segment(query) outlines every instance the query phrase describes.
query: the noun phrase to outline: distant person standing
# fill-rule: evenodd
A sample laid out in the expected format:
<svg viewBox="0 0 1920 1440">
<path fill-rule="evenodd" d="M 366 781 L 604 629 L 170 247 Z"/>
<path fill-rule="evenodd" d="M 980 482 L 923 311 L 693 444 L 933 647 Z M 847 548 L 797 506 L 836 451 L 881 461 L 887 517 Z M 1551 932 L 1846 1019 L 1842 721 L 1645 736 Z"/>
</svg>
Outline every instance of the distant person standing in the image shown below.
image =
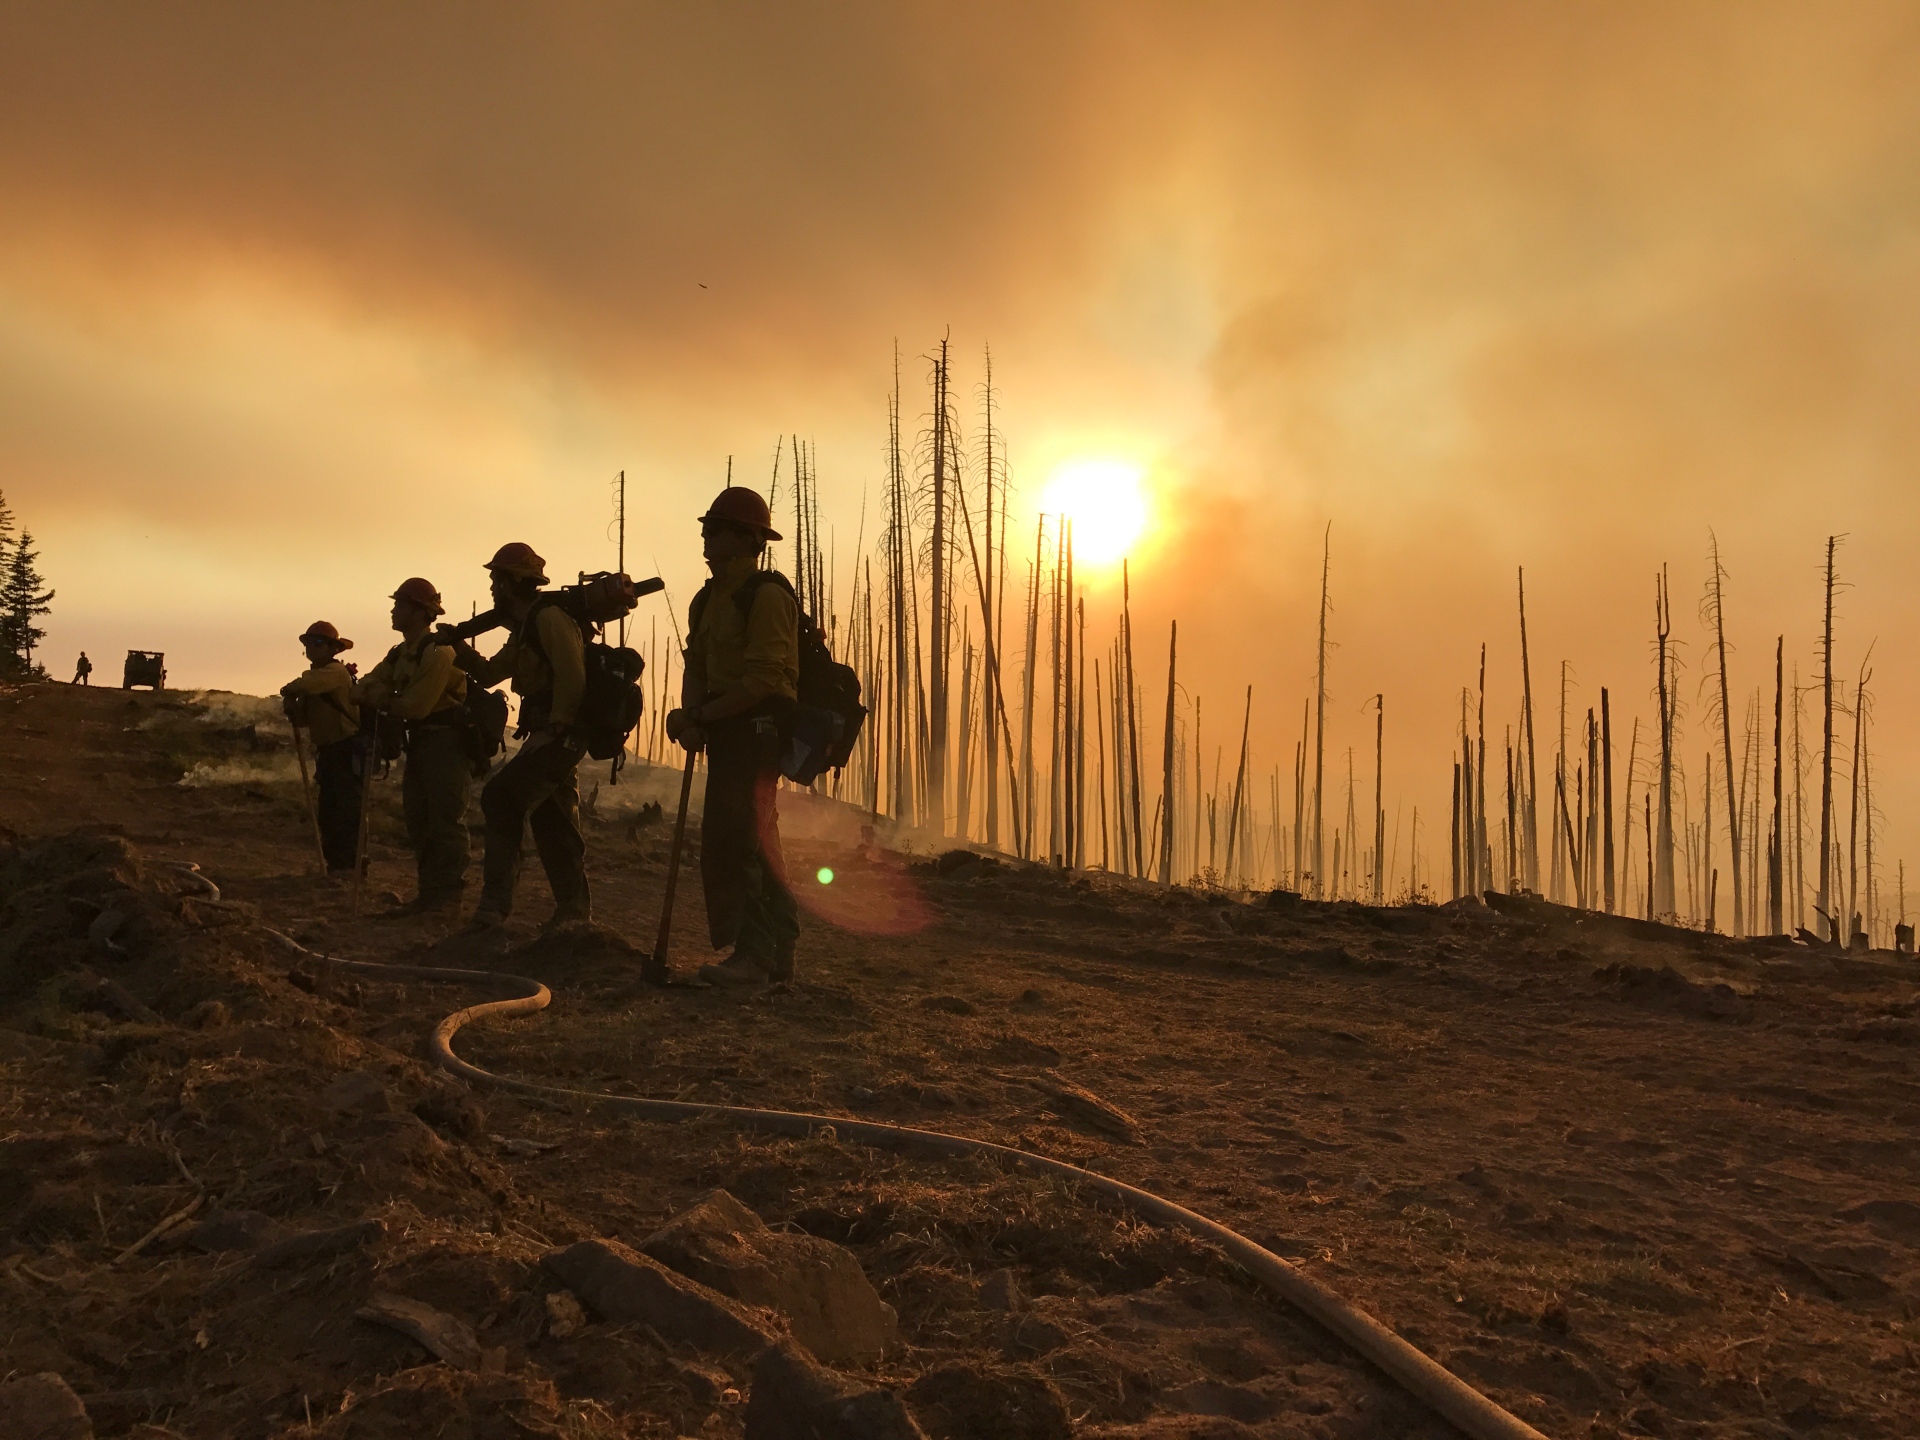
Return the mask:
<svg viewBox="0 0 1920 1440">
<path fill-rule="evenodd" d="M 585 637 L 580 624 L 556 599 L 538 593 L 548 584 L 544 559 L 523 542 L 503 545 L 486 564 L 496 614 L 512 631 L 503 649 L 488 659 L 461 641 L 455 660 L 474 682 L 488 688 L 508 679 L 520 702 L 515 733 L 523 739 L 520 748 L 485 782 L 480 800 L 485 820 L 484 884 L 471 924 L 477 932 L 500 928 L 512 914 L 525 839 L 530 829 L 556 907 L 546 923 L 548 928 L 591 920 L 591 900 L 580 821 L 577 768 L 585 747 L 575 727 L 585 693 Z"/>
<path fill-rule="evenodd" d="M 791 981 L 799 930 L 796 902 L 789 887 L 779 838 L 776 800 L 780 753 L 796 706 L 799 665 L 799 605 L 791 584 L 782 574 L 761 568 L 766 544 L 778 540 L 765 499 L 749 488 L 729 486 L 701 518 L 704 557 L 712 577 L 691 601 L 681 706 L 666 717 L 667 734 L 691 753 L 706 748 L 709 767 L 702 814 L 701 869 L 711 942 L 716 950 L 733 947 L 726 960 L 700 968 L 699 977 L 712 984 L 747 985 Z"/>
<path fill-rule="evenodd" d="M 86 654 L 83 650 L 79 655 L 77 662 L 75 675 L 73 683 L 77 685 L 90 686 L 90 676 L 94 667 Z"/>
<path fill-rule="evenodd" d="M 467 678 L 455 664 L 453 650 L 432 637 L 431 624 L 444 611 L 438 591 L 426 579 L 409 578 L 392 595 L 391 625 L 403 637 L 354 689 L 354 702 L 375 708 L 405 725 L 403 805 L 408 836 L 416 857 L 419 893 L 401 911 L 414 914 L 458 909 L 470 852 L 465 815 L 470 796 L 471 770 L 465 747 L 462 725 Z"/>
<path fill-rule="evenodd" d="M 329 877 L 351 877 L 358 860 L 359 788 L 369 745 L 360 736 L 358 708 L 352 702 L 353 676 L 337 656 L 354 646 L 329 621 L 315 621 L 299 638 L 311 667 L 279 691 L 290 723 L 308 730 L 314 743 L 318 824 Z"/>
</svg>

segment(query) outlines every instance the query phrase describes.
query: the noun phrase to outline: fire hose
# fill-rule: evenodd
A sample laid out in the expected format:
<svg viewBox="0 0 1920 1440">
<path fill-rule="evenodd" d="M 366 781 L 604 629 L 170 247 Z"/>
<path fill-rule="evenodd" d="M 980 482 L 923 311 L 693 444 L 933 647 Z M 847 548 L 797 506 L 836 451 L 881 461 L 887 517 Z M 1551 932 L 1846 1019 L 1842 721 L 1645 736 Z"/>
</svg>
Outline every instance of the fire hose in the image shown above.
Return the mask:
<svg viewBox="0 0 1920 1440">
<path fill-rule="evenodd" d="M 503 1019 L 538 1013 L 551 1003 L 551 990 L 538 980 L 496 972 L 382 963 L 319 955 L 277 931 L 268 932 L 291 950 L 314 961 L 370 976 L 458 984 L 515 987 L 523 993 L 460 1008 L 438 1021 L 428 1044 L 437 1065 L 472 1084 L 537 1096 L 588 1103 L 656 1122 L 715 1119 L 755 1132 L 803 1138 L 824 1134 L 880 1148 L 940 1157 L 987 1156 L 1034 1173 L 1058 1177 L 1115 1202 L 1148 1221 L 1179 1228 L 1212 1243 L 1270 1293 L 1313 1320 L 1473 1440 L 1547 1440 L 1543 1434 L 1475 1389 L 1385 1326 L 1294 1265 L 1228 1227 L 1149 1191 L 1068 1163 L 996 1143 L 927 1130 L 818 1114 L 628 1096 L 548 1085 L 492 1073 L 457 1056 L 452 1041 L 462 1028 L 480 1019 Z"/>
</svg>

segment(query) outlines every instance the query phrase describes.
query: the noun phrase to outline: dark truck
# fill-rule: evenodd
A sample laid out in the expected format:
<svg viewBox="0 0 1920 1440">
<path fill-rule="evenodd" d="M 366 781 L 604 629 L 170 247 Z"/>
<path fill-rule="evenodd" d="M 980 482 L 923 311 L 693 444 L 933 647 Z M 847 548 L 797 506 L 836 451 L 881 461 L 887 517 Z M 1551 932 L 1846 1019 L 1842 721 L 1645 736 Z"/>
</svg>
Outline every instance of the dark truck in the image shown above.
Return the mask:
<svg viewBox="0 0 1920 1440">
<path fill-rule="evenodd" d="M 163 653 L 134 650 L 128 650 L 123 672 L 123 689 L 132 689 L 143 685 L 157 691 L 165 689 L 166 675 Z"/>
</svg>

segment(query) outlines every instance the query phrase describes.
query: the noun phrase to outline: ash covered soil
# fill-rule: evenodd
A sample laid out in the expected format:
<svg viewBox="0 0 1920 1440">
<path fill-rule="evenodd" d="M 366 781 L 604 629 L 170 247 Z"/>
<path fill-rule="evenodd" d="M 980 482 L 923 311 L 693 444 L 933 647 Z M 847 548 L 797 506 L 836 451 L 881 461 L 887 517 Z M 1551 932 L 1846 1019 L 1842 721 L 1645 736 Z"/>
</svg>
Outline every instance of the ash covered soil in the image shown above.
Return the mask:
<svg viewBox="0 0 1920 1440">
<path fill-rule="evenodd" d="M 347 975 L 289 950 L 271 931 L 340 957 L 511 970 L 554 987 L 548 1012 L 462 1032 L 460 1052 L 489 1069 L 564 1086 L 881 1119 L 993 1140 L 1083 1164 L 1205 1212 L 1290 1258 L 1551 1436 L 1912 1436 L 1920 1426 L 1914 1333 L 1920 1296 L 1920 1022 L 1911 965 L 1762 944 L 1626 941 L 1464 906 L 1400 909 L 1254 903 L 1005 864 L 941 862 L 815 838 L 788 847 L 810 913 L 797 988 L 771 995 L 641 987 L 636 946 L 650 945 L 665 877 L 666 829 L 603 805 L 588 833 L 600 930 L 539 940 L 550 899 L 530 862 L 510 953 L 475 954 L 426 921 L 351 918 L 347 893 L 319 879 L 285 743 L 253 701 L 41 686 L 0 691 L 0 1422 L 39 1415 L 50 1435 L 258 1437 L 787 1436 L 824 1387 L 868 1417 L 847 1434 L 1022 1437 L 1444 1436 L 1453 1433 L 1323 1333 L 1267 1299 L 1210 1247 L 1003 1166 L 633 1121 L 588 1106 L 465 1088 L 427 1059 L 432 1024 L 482 991 Z M 732 1241 L 830 1268 L 848 1251 L 891 1313 L 856 1295 L 842 1323 L 726 1300 L 712 1334 L 612 1302 L 581 1264 L 641 1271 L 641 1248 L 715 1281 L 673 1249 L 671 1220 L 732 1213 Z M 377 796 L 372 897 L 411 891 L 392 784 Z M 698 882 L 681 887 L 676 967 L 705 959 Z M 726 1325 L 787 1342 L 759 1361 Z M 177 863 L 194 861 L 221 890 L 217 903 Z"/>
</svg>

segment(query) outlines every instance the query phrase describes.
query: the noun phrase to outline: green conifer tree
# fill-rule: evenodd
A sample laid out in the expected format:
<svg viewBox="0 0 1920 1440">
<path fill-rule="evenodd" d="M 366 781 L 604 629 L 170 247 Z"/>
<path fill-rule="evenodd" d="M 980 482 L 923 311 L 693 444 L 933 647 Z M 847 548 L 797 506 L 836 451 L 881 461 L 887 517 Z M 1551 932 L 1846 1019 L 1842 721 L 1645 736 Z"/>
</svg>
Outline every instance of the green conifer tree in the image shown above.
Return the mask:
<svg viewBox="0 0 1920 1440">
<path fill-rule="evenodd" d="M 42 589 L 44 578 L 38 573 L 31 533 L 22 529 L 5 562 L 4 577 L 0 579 L 0 672 L 12 678 L 38 678 L 44 675 L 44 667 L 35 663 L 33 653 L 46 632 L 34 622 L 50 613 L 54 592 Z"/>
</svg>

